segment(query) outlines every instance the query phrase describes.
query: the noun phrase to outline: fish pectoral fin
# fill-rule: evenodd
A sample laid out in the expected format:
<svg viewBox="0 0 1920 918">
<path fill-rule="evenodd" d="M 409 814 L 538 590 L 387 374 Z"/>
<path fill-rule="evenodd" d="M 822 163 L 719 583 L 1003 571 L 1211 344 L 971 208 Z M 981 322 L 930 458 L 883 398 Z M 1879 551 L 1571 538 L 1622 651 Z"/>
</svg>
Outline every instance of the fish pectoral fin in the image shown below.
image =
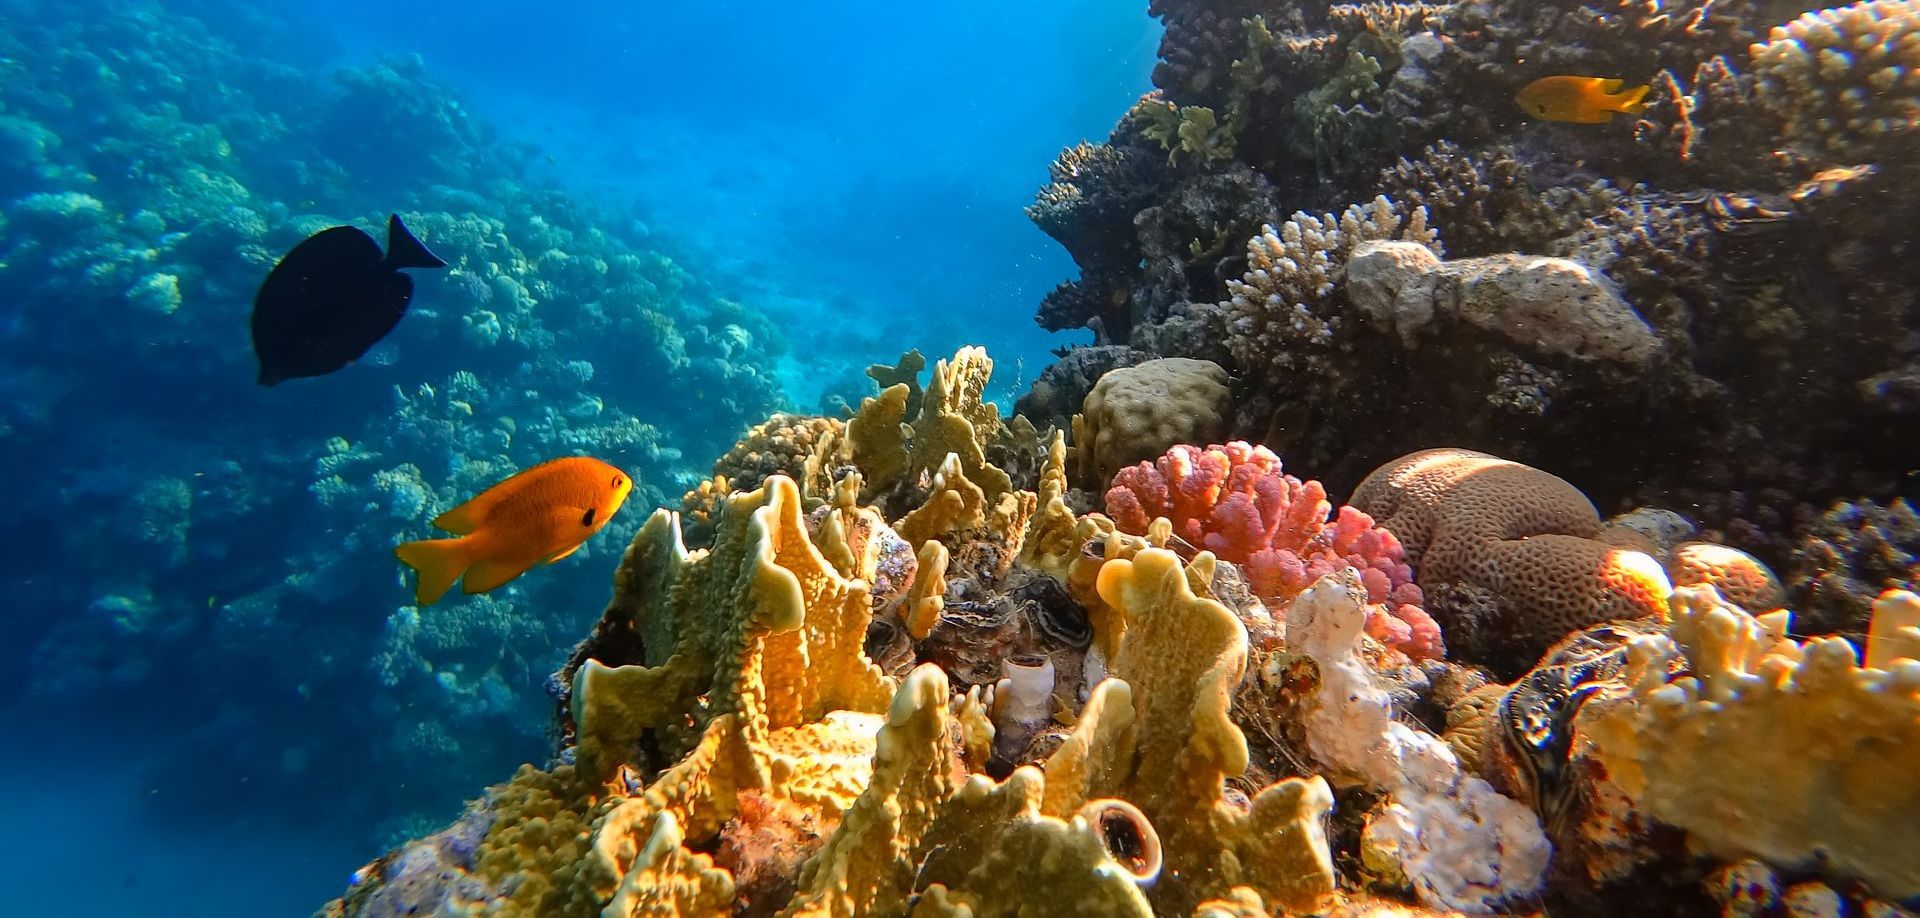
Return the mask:
<svg viewBox="0 0 1920 918">
<path fill-rule="evenodd" d="M 560 560 L 565 558 L 576 552 L 584 545 L 584 540 L 583 542 L 549 556 L 542 563 L 548 565 L 555 563 Z"/>
<path fill-rule="evenodd" d="M 524 573 L 531 565 L 514 560 L 500 559 L 486 559 L 475 562 L 467 571 L 462 583 L 463 590 L 468 594 L 484 593 L 504 585 Z"/>
</svg>

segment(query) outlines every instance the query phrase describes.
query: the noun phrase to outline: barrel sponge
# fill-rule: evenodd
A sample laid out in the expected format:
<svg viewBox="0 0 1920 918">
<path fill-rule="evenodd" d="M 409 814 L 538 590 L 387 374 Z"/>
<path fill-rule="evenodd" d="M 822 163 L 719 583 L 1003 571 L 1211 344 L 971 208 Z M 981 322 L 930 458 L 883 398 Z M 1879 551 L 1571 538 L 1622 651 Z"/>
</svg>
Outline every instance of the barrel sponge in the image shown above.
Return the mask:
<svg viewBox="0 0 1920 918">
<path fill-rule="evenodd" d="M 1223 437 L 1231 409 L 1227 372 L 1215 362 L 1172 356 L 1111 371 L 1101 377 L 1083 403 L 1082 429 L 1075 432 L 1082 468 L 1089 479 L 1104 485 L 1122 468 L 1157 457 L 1176 444 L 1219 442 Z"/>
<path fill-rule="evenodd" d="M 1782 120 L 1788 141 L 1817 164 L 1848 165 L 1877 160 L 1892 152 L 1890 141 L 1910 147 L 1920 120 L 1920 3 L 1915 0 L 1872 0 L 1809 13 L 1771 30 L 1766 42 L 1753 44 L 1750 50 L 1760 102 Z"/>
<path fill-rule="evenodd" d="M 1443 448 L 1416 452 L 1392 461 L 1373 472 L 1358 486 L 1350 503 L 1397 535 L 1424 591 L 1455 583 L 1485 589 L 1494 597 L 1504 625 L 1516 634 L 1514 648 L 1523 656 L 1537 654 L 1568 633 L 1599 622 L 1659 615 L 1671 586 L 1659 562 L 1647 554 L 1597 541 L 1602 524 L 1592 503 L 1573 485 L 1542 470 L 1470 450 Z M 1517 661 L 1524 670 L 1531 658 Z"/>
</svg>

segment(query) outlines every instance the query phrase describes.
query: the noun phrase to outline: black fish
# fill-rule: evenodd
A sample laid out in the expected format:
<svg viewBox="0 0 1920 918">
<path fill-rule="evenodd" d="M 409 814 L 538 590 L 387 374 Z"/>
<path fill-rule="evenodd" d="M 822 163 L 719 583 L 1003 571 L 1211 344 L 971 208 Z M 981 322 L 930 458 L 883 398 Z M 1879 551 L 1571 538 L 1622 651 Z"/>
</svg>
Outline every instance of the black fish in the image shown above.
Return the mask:
<svg viewBox="0 0 1920 918">
<path fill-rule="evenodd" d="M 252 318 L 252 340 L 260 364 L 259 383 L 268 387 L 288 379 L 326 375 L 352 363 L 395 328 L 406 310 L 413 292 L 413 279 L 399 270 L 405 268 L 442 268 L 447 266 L 408 231 L 396 214 L 389 221 L 387 251 L 384 257 L 376 240 L 352 225 L 331 227 L 306 238 L 275 265 L 256 296 Z"/>
</svg>

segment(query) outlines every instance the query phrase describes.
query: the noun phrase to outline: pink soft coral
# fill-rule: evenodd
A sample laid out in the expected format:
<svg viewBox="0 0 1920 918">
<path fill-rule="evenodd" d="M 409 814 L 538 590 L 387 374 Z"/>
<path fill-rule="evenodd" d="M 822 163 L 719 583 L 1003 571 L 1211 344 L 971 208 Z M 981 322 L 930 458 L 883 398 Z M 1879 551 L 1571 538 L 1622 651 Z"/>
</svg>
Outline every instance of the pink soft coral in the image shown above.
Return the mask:
<svg viewBox="0 0 1920 918">
<path fill-rule="evenodd" d="M 1437 658 L 1445 654 L 1438 625 L 1420 606 L 1423 598 L 1398 539 L 1363 512 L 1345 505 L 1334 515 L 1322 484 L 1283 474 L 1279 457 L 1264 447 L 1239 441 L 1203 448 L 1180 444 L 1151 464 L 1145 462 L 1119 471 L 1106 495 L 1107 513 L 1124 532 L 1144 533 L 1154 517 L 1167 517 L 1179 537 L 1243 568 L 1256 595 L 1280 607 L 1321 576 L 1351 565 L 1360 572 L 1375 608 L 1368 619 L 1367 632 L 1415 658 Z"/>
</svg>

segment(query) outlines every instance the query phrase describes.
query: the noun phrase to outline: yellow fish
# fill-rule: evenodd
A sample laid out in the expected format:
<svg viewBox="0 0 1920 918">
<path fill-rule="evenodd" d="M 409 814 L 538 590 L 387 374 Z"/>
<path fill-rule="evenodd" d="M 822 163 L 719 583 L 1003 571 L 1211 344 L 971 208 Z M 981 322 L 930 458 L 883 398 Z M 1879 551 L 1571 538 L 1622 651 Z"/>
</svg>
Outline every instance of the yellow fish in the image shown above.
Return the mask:
<svg viewBox="0 0 1920 918">
<path fill-rule="evenodd" d="M 1544 120 L 1588 124 L 1608 123 L 1616 112 L 1626 114 L 1641 114 L 1645 108 L 1644 98 L 1651 88 L 1645 84 L 1623 91 L 1623 80 L 1594 77 L 1550 76 L 1538 79 L 1529 84 L 1516 95 L 1515 100 L 1528 115 Z"/>
<path fill-rule="evenodd" d="M 437 602 L 458 580 L 469 595 L 501 587 L 535 565 L 553 563 L 571 554 L 607 523 L 629 494 L 633 483 L 625 473 L 610 464 L 588 457 L 568 457 L 549 461 L 519 472 L 433 520 L 433 526 L 456 534 L 456 538 L 413 541 L 396 546 L 396 557 L 419 573 L 415 599 L 422 606 Z"/>
</svg>

